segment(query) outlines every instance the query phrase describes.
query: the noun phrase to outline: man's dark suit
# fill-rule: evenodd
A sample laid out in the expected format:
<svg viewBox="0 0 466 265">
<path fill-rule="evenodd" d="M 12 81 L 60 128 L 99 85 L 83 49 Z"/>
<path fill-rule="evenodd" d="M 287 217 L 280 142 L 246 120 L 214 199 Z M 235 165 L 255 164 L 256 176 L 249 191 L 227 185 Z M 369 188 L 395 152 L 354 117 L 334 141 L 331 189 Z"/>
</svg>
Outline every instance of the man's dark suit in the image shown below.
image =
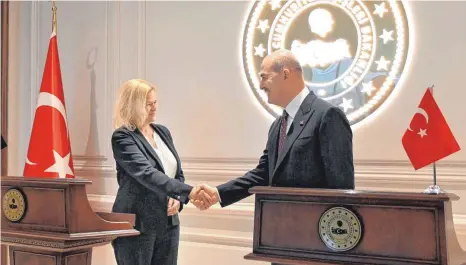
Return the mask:
<svg viewBox="0 0 466 265">
<path fill-rule="evenodd" d="M 221 206 L 224 207 L 236 202 L 250 195 L 249 188 L 256 186 L 300 187 L 315 188 L 342 189 L 354 189 L 354 174 L 352 144 L 352 131 L 349 123 L 345 115 L 339 108 L 334 106 L 310 92 L 303 101 L 295 117 L 287 135 L 286 141 L 282 152 L 277 154 L 279 132 L 281 117 L 274 121 L 270 128 L 266 148 L 263 153 L 256 168 L 248 172 L 244 176 L 230 181 L 217 187 L 221 201 Z"/>
<path fill-rule="evenodd" d="M 141 232 L 141 236 L 119 238 L 114 241 L 115 255 L 119 265 L 158 264 L 176 264 L 179 235 L 179 219 L 178 214 L 168 217 L 167 212 L 168 197 L 180 200 L 180 208 L 189 201 L 188 197 L 193 187 L 186 184 L 179 157 L 175 149 L 171 135 L 168 129 L 161 125 L 151 125 L 174 155 L 178 164 L 175 179 L 165 176 L 163 165 L 153 148 L 138 129 L 132 131 L 125 128 L 119 128 L 112 134 L 112 147 L 116 163 L 117 177 L 119 187 L 112 211 L 122 213 L 132 213 L 136 215 L 135 229 Z M 163 258 L 166 260 L 155 260 Z M 154 254 L 154 259 L 150 260 Z"/>
</svg>

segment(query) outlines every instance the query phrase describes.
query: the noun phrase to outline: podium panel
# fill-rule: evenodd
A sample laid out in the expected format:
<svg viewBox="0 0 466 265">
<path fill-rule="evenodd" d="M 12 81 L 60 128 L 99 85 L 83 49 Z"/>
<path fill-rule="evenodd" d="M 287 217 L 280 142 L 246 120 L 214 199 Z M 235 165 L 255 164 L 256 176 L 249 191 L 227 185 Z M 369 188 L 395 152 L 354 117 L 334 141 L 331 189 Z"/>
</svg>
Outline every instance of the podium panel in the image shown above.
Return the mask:
<svg viewBox="0 0 466 265">
<path fill-rule="evenodd" d="M 263 187 L 256 187 L 250 190 L 256 194 L 253 252 L 244 258 L 249 259 L 267 261 L 283 264 L 352 264 L 411 265 L 431 264 L 456 265 L 466 264 L 466 255 L 458 243 L 452 222 L 451 201 L 460 199 L 452 194 L 429 195 L 421 193 L 401 193 L 289 188 Z"/>
<path fill-rule="evenodd" d="M 84 186 L 92 183 L 88 180 L 80 178 L 72 179 L 56 179 L 12 177 L 1 177 L 1 186 L 2 208 L 1 241 L 3 246 L 9 246 L 9 253 L 10 265 L 30 265 L 37 264 L 46 265 L 50 264 L 57 265 L 65 264 L 70 265 L 90 265 L 92 257 L 92 247 L 105 245 L 118 237 L 139 235 L 138 231 L 133 228 L 135 220 L 135 214 L 109 213 L 95 213 L 90 206 Z"/>
</svg>

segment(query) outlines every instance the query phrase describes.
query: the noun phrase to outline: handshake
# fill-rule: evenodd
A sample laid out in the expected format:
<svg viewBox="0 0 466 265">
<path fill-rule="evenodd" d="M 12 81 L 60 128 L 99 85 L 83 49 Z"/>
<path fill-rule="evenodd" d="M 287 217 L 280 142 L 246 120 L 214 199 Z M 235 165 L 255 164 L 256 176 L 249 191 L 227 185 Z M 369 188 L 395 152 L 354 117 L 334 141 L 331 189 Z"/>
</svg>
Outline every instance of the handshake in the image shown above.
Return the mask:
<svg viewBox="0 0 466 265">
<path fill-rule="evenodd" d="M 198 209 L 203 210 L 205 210 L 209 208 L 213 205 L 219 202 L 220 200 L 219 194 L 217 188 L 209 186 L 210 185 L 205 184 L 201 184 L 201 185 L 194 187 L 189 195 L 190 202 L 195 205 Z"/>
</svg>

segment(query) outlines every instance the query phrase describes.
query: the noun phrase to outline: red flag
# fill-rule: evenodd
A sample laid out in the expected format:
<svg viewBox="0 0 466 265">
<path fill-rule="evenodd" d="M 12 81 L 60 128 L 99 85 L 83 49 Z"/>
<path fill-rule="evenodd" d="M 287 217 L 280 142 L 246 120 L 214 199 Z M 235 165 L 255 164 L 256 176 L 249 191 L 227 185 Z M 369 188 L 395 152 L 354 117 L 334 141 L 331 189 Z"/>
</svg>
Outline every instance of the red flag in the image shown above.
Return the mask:
<svg viewBox="0 0 466 265">
<path fill-rule="evenodd" d="M 402 138 L 402 144 L 413 166 L 416 170 L 428 165 L 460 150 L 460 148 L 445 119 L 433 96 L 430 87 L 425 93 L 419 105 L 417 110 L 412 119 L 408 128 Z"/>
<path fill-rule="evenodd" d="M 51 36 L 37 105 L 30 141 L 23 174 L 25 177 L 64 178 L 74 178 L 74 170 L 70 144 L 68 131 L 68 127 L 60 66 L 57 41 L 55 30 Z"/>
</svg>

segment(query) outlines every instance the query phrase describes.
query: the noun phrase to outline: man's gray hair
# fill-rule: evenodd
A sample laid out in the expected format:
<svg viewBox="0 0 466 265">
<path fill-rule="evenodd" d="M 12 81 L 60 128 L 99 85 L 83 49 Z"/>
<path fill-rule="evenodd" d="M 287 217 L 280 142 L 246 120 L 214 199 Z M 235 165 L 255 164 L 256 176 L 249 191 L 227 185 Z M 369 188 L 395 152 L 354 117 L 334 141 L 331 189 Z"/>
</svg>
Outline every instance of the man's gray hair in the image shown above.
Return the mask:
<svg viewBox="0 0 466 265">
<path fill-rule="evenodd" d="M 269 55 L 270 57 L 271 55 L 272 65 L 272 70 L 275 72 L 279 72 L 286 68 L 291 69 L 289 70 L 294 71 L 303 72 L 302 67 L 301 65 L 295 56 L 291 51 L 287 50 L 278 50 Z"/>
</svg>

